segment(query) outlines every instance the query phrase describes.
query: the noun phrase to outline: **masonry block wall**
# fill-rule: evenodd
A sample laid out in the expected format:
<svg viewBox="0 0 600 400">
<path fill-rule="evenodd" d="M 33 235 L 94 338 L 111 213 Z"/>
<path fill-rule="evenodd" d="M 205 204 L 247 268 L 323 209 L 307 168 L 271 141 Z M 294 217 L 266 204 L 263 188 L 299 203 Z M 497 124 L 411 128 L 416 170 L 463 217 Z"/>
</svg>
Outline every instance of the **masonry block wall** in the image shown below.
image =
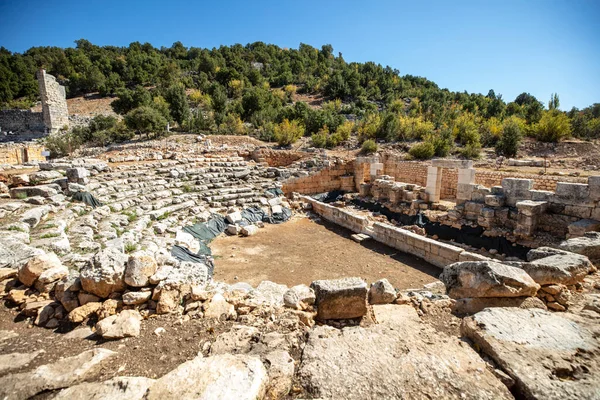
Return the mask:
<svg viewBox="0 0 600 400">
<path fill-rule="evenodd" d="M 532 179 L 534 190 L 545 190 L 552 191 L 556 190 L 557 182 L 584 183 L 588 182 L 586 178 L 580 177 L 542 176 L 538 175 L 509 172 L 477 170 L 475 174 L 475 183 L 488 187 L 500 186 L 504 178 L 511 178 Z M 416 161 L 405 161 L 401 157 L 393 155 L 385 155 L 381 158 L 384 165 L 384 174 L 393 176 L 397 182 L 411 183 L 421 186 L 426 186 L 427 178 L 427 168 L 431 163 Z M 456 169 L 442 168 L 442 180 L 441 199 L 455 199 L 457 194 L 458 170 Z"/>
<path fill-rule="evenodd" d="M 281 150 L 275 151 L 271 149 L 265 148 L 257 148 L 252 154 L 252 159 L 258 162 L 266 162 L 269 166 L 274 167 L 282 167 L 287 166 L 300 159 L 303 158 L 304 154 L 298 152 L 286 150 Z"/>
<path fill-rule="evenodd" d="M 351 192 L 355 192 L 354 183 L 354 161 L 346 162 L 339 160 L 333 165 L 310 175 L 303 177 L 292 178 L 284 182 L 282 189 L 284 193 L 289 194 L 293 192 L 304 194 L 313 194 L 337 190 L 341 190 Z"/>
<path fill-rule="evenodd" d="M 32 144 L 4 144 L 0 146 L 0 164 L 21 164 L 25 162 L 40 161 L 44 161 L 47 159 L 40 153 L 44 150 L 43 146 Z"/>
<path fill-rule="evenodd" d="M 37 74 L 40 93 L 42 101 L 42 108 L 44 123 L 49 132 L 55 132 L 63 128 L 69 126 L 68 110 L 67 108 L 65 87 L 60 85 L 52 75 L 46 74 L 45 70 L 41 69 Z"/>
<path fill-rule="evenodd" d="M 44 132 L 45 128 L 43 116 L 42 112 L 32 112 L 29 110 L 0 110 L 0 132 Z"/>
</svg>

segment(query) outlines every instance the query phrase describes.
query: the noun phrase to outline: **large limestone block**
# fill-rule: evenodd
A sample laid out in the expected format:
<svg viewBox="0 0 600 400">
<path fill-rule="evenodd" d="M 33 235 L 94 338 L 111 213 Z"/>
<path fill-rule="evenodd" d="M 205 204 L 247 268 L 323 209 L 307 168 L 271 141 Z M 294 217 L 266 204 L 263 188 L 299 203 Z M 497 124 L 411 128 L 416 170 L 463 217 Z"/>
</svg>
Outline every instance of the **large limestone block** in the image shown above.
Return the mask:
<svg viewBox="0 0 600 400">
<path fill-rule="evenodd" d="M 582 281 L 585 276 L 592 270 L 593 266 L 587 257 L 573 253 L 567 254 L 557 254 L 547 257 L 538 259 L 528 263 L 521 263 L 519 266 L 532 277 L 534 281 L 542 285 L 559 283 L 567 285 L 571 285 Z"/>
<path fill-rule="evenodd" d="M 586 232 L 583 237 L 569 239 L 562 242 L 559 246 L 560 249 L 567 251 L 572 252 L 586 256 L 593 260 L 600 260 L 600 232 Z"/>
<path fill-rule="evenodd" d="M 59 258 L 53 253 L 48 253 L 32 257 L 23 267 L 21 267 L 18 272 L 18 280 L 27 286 L 32 286 L 37 279 L 47 270 L 50 270 L 55 268 L 59 269 L 63 267 Z"/>
<path fill-rule="evenodd" d="M 60 391 L 52 400 L 142 400 L 147 391 L 150 386 L 155 383 L 154 379 L 143 377 L 116 377 L 103 382 L 94 382 L 82 383 Z"/>
<path fill-rule="evenodd" d="M 96 328 L 97 333 L 105 339 L 119 339 L 127 337 L 139 337 L 142 317 L 137 310 L 124 310 L 120 313 L 103 319 L 97 323 Z"/>
<path fill-rule="evenodd" d="M 268 379 L 267 371 L 259 358 L 245 355 L 222 354 L 205 358 L 201 355 L 190 361 L 186 362 L 157 380 L 155 384 L 151 386 L 146 396 L 147 400 L 191 399 L 218 400 L 222 399 L 253 400 L 262 399 L 265 392 Z"/>
<path fill-rule="evenodd" d="M 93 377 L 99 373 L 101 369 L 105 367 L 110 359 L 118 353 L 102 348 L 95 349 L 86 351 L 76 356 L 61 359 L 52 364 L 48 364 L 38 367 L 32 371 L 4 376 L 0 380 L 0 398 L 7 400 L 14 400 L 27 399 L 41 392 L 49 390 L 55 390 L 71 386 Z"/>
<path fill-rule="evenodd" d="M 396 292 L 394 288 L 388 280 L 384 278 L 373 283 L 370 288 L 369 293 L 369 300 L 370 304 L 388 304 L 393 302 L 396 298 Z"/>
<path fill-rule="evenodd" d="M 46 351 L 43 350 L 39 350 L 29 353 L 12 353 L 0 355 L 0 375 L 3 375 L 11 371 L 19 369 L 26 366 L 38 356 Z"/>
<path fill-rule="evenodd" d="M 518 268 L 490 261 L 475 261 L 471 262 L 459 262 L 446 266 L 439 279 L 445 284 L 449 296 L 453 298 L 492 297 L 523 297 L 534 296 L 540 287 L 526 272 Z"/>
<path fill-rule="evenodd" d="M 105 299 L 111 293 L 117 291 L 123 291 L 126 286 L 124 279 L 125 265 L 128 259 L 127 255 L 114 248 L 107 248 L 97 252 L 81 271 L 80 279 L 84 290 Z"/>
<path fill-rule="evenodd" d="M 317 318 L 321 320 L 334 319 L 344 319 L 361 317 L 367 314 L 367 284 L 360 278 L 353 277 L 334 280 L 320 280 L 312 282 L 311 287 L 315 292 L 316 299 L 315 303 L 317 307 Z"/>
<path fill-rule="evenodd" d="M 157 262 L 152 256 L 143 252 L 137 252 L 137 253 L 130 255 L 128 260 L 124 278 L 125 283 L 134 287 L 143 287 L 149 285 L 149 278 L 156 273 L 157 267 Z"/>
<path fill-rule="evenodd" d="M 327 326 L 317 326 L 311 331 L 303 353 L 298 375 L 301 383 L 310 394 L 311 398 L 360 400 L 373 399 L 512 399 L 510 392 L 487 368 L 485 363 L 476 352 L 457 338 L 448 336 L 421 322 L 412 306 L 383 305 L 373 307 L 378 324 L 366 328 L 352 327 L 337 329 Z"/>
<path fill-rule="evenodd" d="M 491 308 L 482 311 L 471 317 L 464 319 L 461 328 L 462 333 L 474 342 L 504 370 L 516 383 L 514 389 L 520 398 L 552 400 L 573 399 L 597 399 L 600 392 L 600 383 L 599 344 L 593 333 L 594 323 L 570 314 L 559 314 L 537 309 Z"/>
</svg>

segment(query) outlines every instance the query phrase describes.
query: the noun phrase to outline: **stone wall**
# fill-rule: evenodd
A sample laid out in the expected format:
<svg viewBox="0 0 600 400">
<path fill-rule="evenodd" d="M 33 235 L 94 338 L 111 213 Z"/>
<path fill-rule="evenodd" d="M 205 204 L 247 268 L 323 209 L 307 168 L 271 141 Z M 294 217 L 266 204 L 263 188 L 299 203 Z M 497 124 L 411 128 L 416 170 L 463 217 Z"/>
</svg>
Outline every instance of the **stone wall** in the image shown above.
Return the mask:
<svg viewBox="0 0 600 400">
<path fill-rule="evenodd" d="M 47 159 L 40 153 L 44 150 L 44 147 L 37 144 L 18 143 L 20 144 L 12 143 L 0 144 L 0 164 L 11 164 L 9 165 L 22 164 L 25 162 L 44 161 Z"/>
<path fill-rule="evenodd" d="M 310 175 L 302 177 L 293 178 L 284 182 L 282 190 L 287 194 L 294 192 L 305 194 L 312 194 L 332 191 L 335 190 L 341 190 L 350 192 L 354 192 L 354 162 L 344 162 L 338 159 L 335 164 Z"/>
<path fill-rule="evenodd" d="M 0 110 L 0 132 L 4 133 L 11 132 L 36 132 L 38 131 L 43 132 L 45 128 L 43 116 L 42 112 L 32 112 L 29 110 Z"/>
<path fill-rule="evenodd" d="M 535 174 L 530 174 L 510 172 L 496 171 L 476 170 L 475 177 L 475 183 L 488 187 L 500 186 L 504 178 L 510 178 L 531 179 L 533 182 L 533 189 L 555 191 L 558 182 L 582 183 L 586 183 L 586 178 L 580 177 L 542 176 Z M 396 181 L 400 182 L 416 184 L 420 186 L 426 186 L 427 180 L 427 167 L 431 164 L 427 162 L 411 161 L 405 161 L 401 157 L 392 155 L 383 155 L 382 162 L 384 166 L 383 174 L 393 176 Z M 442 168 L 442 178 L 441 199 L 455 199 L 457 194 L 458 170 L 456 169 Z"/>
<path fill-rule="evenodd" d="M 252 154 L 252 158 L 257 162 L 263 162 L 267 163 L 270 167 L 282 167 L 287 166 L 298 160 L 302 159 L 305 155 L 301 153 L 293 151 L 285 150 L 277 150 L 277 151 L 267 148 L 260 147 L 256 149 Z"/>
<path fill-rule="evenodd" d="M 463 261 L 485 260 L 485 257 L 466 251 L 462 248 L 443 243 L 398 227 L 388 224 L 376 222 L 372 224 L 366 217 L 354 214 L 350 211 L 321 202 L 304 195 L 301 199 L 311 204 L 312 210 L 323 218 L 329 221 L 346 228 L 356 233 L 364 233 L 369 235 L 375 240 L 406 253 L 411 254 L 441 268 L 454 262 Z"/>
<path fill-rule="evenodd" d="M 40 69 L 37 74 L 40 93 L 42 104 L 42 108 L 44 123 L 48 131 L 55 132 L 63 128 L 69 126 L 69 121 L 65 88 L 59 84 L 54 76 L 46 74 L 45 70 Z"/>
</svg>

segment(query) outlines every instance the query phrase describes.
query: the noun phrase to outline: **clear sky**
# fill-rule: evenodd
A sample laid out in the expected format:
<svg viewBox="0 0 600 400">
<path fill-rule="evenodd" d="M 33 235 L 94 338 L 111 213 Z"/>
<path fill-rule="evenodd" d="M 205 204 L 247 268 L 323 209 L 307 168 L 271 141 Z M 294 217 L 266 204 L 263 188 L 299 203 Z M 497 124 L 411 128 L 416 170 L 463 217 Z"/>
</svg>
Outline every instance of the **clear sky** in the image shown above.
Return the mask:
<svg viewBox="0 0 600 400">
<path fill-rule="evenodd" d="M 134 41 L 149 42 L 159 48 L 180 40 L 185 46 L 208 47 L 258 41 L 296 48 L 302 42 L 318 47 L 328 43 L 348 61 L 372 61 L 398 69 L 401 73 L 423 76 L 450 90 L 486 93 L 492 88 L 510 102 L 521 92 L 530 92 L 546 104 L 552 92 L 559 92 L 562 109 L 567 110 L 574 106 L 581 108 L 600 101 L 600 0 L 505 0 L 387 1 L 365 0 L 328 1 L 246 0 L 189 1 L 79 0 L 74 1 L 0 0 L 0 46 L 19 53 L 33 46 L 74 46 L 74 40 L 84 38 L 95 44 L 125 46 Z"/>
</svg>

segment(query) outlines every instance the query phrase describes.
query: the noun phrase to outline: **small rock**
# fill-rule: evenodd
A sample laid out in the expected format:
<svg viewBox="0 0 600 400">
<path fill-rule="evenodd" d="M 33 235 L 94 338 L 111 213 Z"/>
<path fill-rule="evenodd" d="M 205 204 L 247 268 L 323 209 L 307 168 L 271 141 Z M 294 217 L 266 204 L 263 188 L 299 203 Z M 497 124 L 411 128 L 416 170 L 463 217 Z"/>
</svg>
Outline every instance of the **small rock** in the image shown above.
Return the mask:
<svg viewBox="0 0 600 400">
<path fill-rule="evenodd" d="M 96 325 L 97 333 L 106 339 L 120 339 L 126 337 L 137 337 L 140 333 L 140 322 L 143 318 L 137 310 L 123 310 L 120 314 L 111 316 L 100 321 Z"/>
</svg>

